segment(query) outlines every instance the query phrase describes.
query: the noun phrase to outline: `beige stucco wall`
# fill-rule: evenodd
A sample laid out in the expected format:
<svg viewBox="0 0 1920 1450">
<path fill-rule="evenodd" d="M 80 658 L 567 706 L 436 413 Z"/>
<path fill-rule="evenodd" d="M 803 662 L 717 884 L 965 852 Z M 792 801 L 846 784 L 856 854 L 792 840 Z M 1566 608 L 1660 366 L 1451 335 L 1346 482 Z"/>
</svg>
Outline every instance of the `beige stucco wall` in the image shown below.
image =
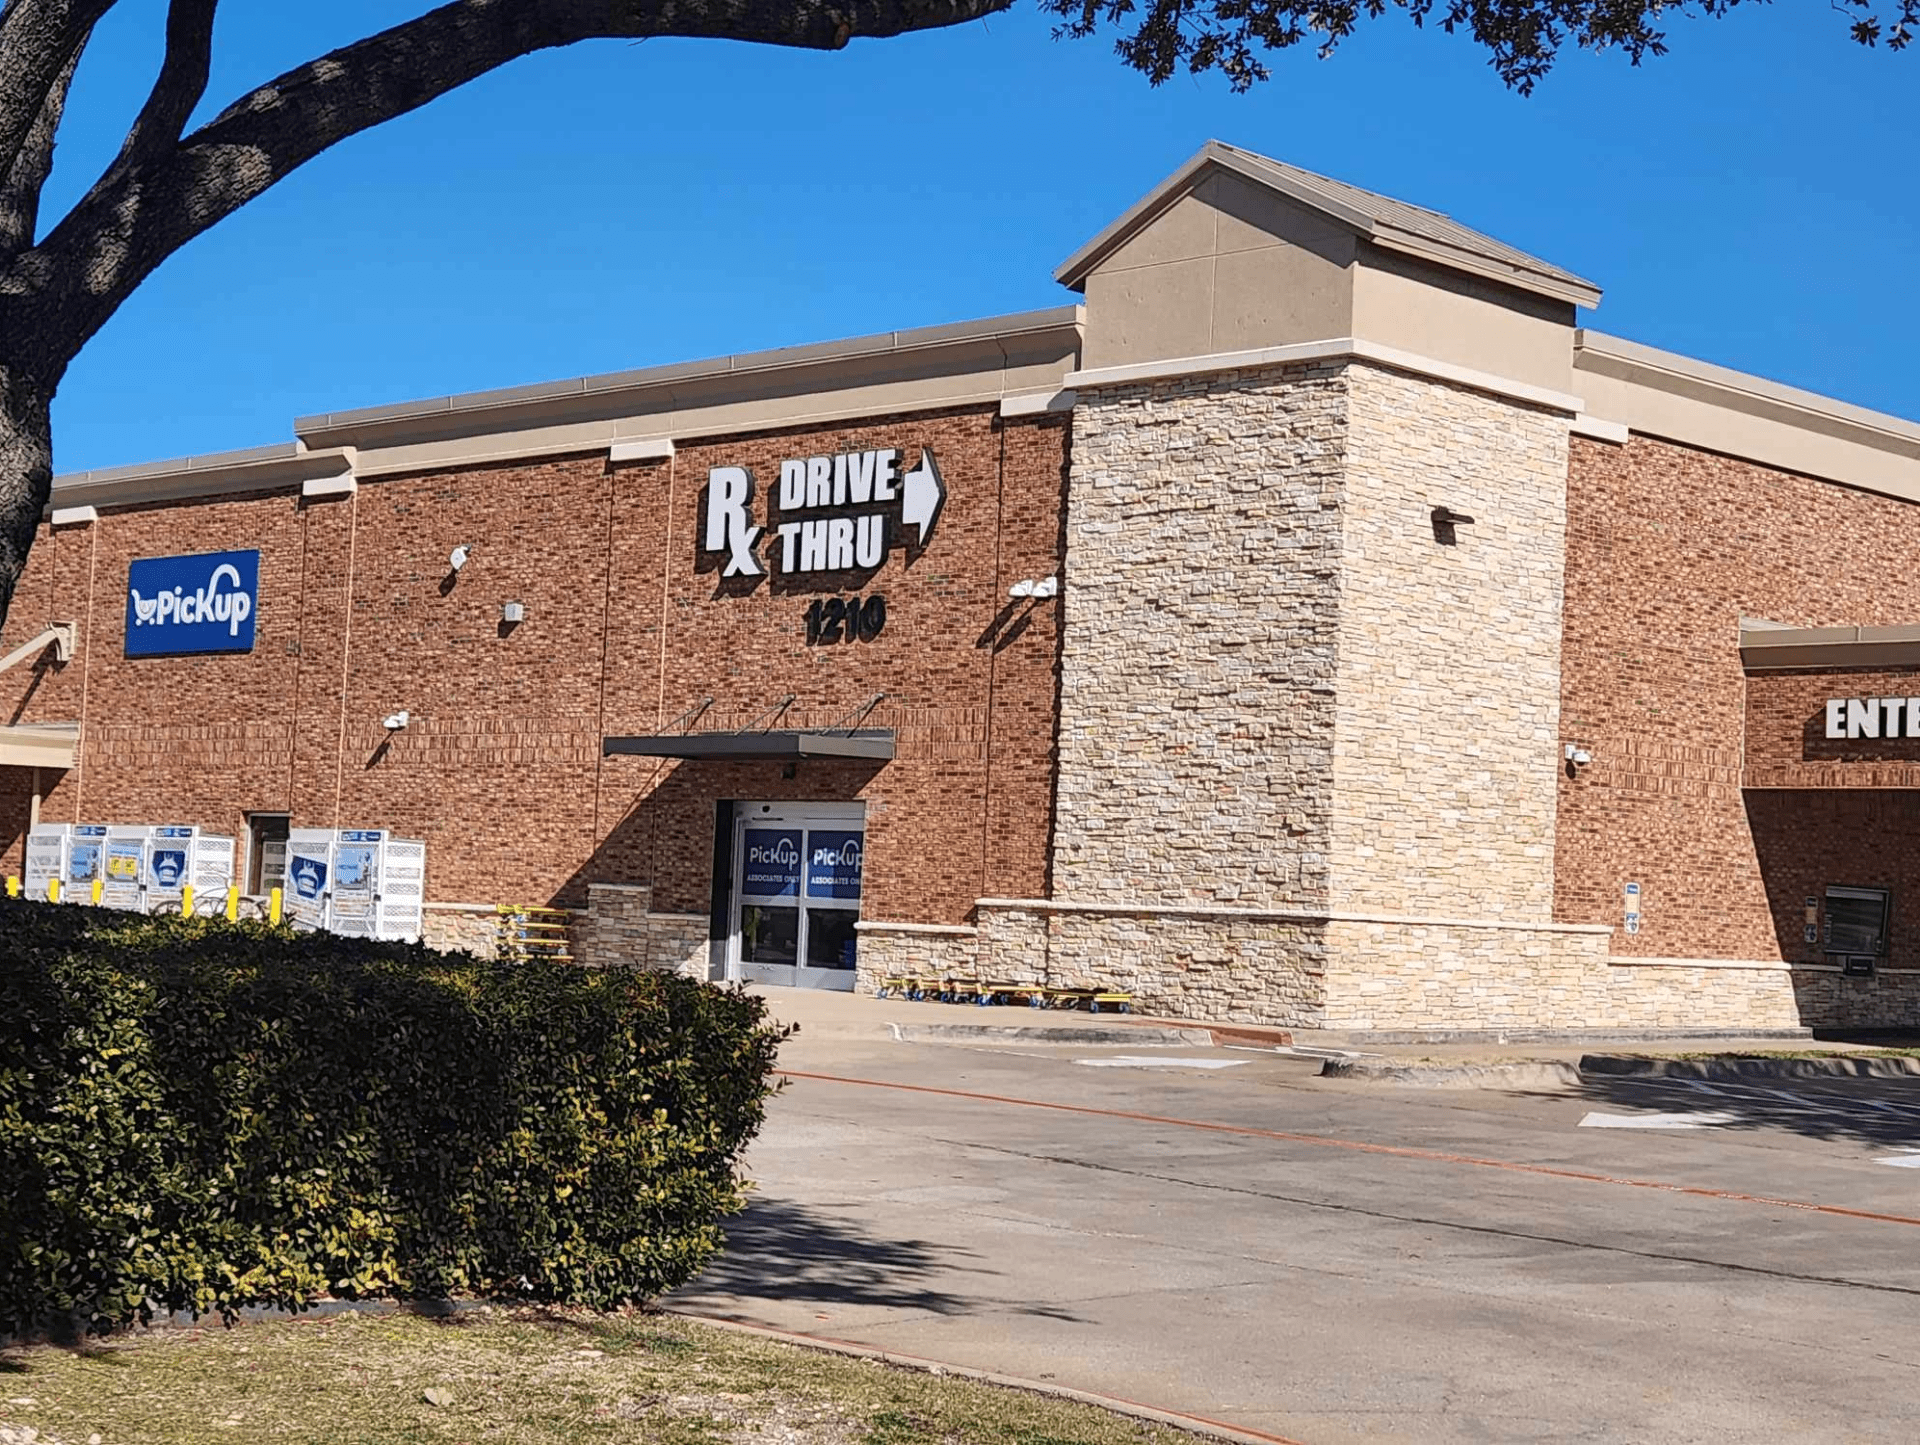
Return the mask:
<svg viewBox="0 0 1920 1450">
<path fill-rule="evenodd" d="M 1563 393 L 1571 391 L 1575 310 L 1572 306 L 1363 243 L 1355 266 L 1351 335 L 1471 369 Z"/>
<path fill-rule="evenodd" d="M 1089 368 L 1195 356 L 1350 335 L 1356 241 L 1349 230 L 1228 172 L 1214 172 L 1101 262 L 1086 279 L 1087 327 L 1082 366 Z"/>
<path fill-rule="evenodd" d="M 1453 385 L 1356 364 L 1348 370 L 1349 431 L 1342 507 L 1333 748 L 1334 806 L 1330 819 L 1330 905 L 1336 910 L 1543 921 L 1551 919 L 1556 794 L 1568 434 L 1567 417 Z M 1430 510 L 1440 504 L 1472 517 L 1447 545 L 1435 539 Z"/>
<path fill-rule="evenodd" d="M 1301 906 L 1325 903 L 1331 778 L 1340 504 L 1348 404 L 1344 366 L 1323 363 L 1083 391 L 1076 406 L 1069 498 L 1054 875 L 1054 894 L 1075 900 Z"/>
</svg>

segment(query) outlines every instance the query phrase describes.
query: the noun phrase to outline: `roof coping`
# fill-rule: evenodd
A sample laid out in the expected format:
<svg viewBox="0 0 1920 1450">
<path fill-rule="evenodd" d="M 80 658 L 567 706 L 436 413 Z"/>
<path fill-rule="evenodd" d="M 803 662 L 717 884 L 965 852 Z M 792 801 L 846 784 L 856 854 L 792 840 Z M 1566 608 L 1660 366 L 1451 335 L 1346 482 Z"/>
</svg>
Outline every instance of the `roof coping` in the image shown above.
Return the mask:
<svg viewBox="0 0 1920 1450">
<path fill-rule="evenodd" d="M 1211 169 L 1226 169 L 1326 216 L 1381 245 L 1405 251 L 1524 290 L 1585 307 L 1598 306 L 1602 293 L 1595 283 L 1466 226 L 1443 214 L 1346 183 L 1216 140 L 1209 140 L 1193 157 L 1063 263 L 1054 275 L 1063 285 L 1079 288 L 1088 273 L 1103 259 L 1189 190 Z"/>
<path fill-rule="evenodd" d="M 1039 334 L 1082 325 L 1083 309 L 1078 303 L 1060 307 L 829 341 L 543 383 L 311 415 L 295 419 L 294 430 L 299 435 L 331 433 L 354 427 L 458 415 L 559 399 L 596 397 L 668 384 L 707 380 L 862 357 L 878 357 L 921 349 Z"/>
</svg>

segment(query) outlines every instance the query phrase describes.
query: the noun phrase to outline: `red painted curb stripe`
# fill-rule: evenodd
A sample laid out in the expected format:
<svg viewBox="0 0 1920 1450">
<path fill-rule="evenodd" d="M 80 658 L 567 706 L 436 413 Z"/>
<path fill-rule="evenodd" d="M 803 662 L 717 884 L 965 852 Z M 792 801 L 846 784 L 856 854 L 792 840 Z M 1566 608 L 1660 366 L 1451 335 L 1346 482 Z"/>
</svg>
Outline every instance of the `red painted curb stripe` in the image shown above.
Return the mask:
<svg viewBox="0 0 1920 1450">
<path fill-rule="evenodd" d="M 1908 1226 L 1920 1227 L 1920 1218 L 1834 1205 L 1812 1203 L 1645 1179 L 1625 1178 L 1594 1172 L 1457 1154 L 1438 1150 L 1354 1141 L 1302 1133 L 1177 1118 L 1129 1111 L 1024 1099 L 964 1090 L 856 1078 L 781 1069 L 784 1077 L 945 1096 L 996 1104 L 1050 1110 L 1359 1152 L 1470 1166 L 1577 1181 L 1652 1190 Z"/>
</svg>

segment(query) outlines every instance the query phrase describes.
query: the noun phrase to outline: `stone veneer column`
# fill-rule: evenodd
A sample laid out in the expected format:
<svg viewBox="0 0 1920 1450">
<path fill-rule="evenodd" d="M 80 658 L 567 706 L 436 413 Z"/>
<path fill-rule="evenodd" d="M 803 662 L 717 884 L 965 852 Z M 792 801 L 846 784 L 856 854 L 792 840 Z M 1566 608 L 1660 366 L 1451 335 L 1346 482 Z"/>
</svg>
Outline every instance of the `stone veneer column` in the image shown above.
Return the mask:
<svg viewBox="0 0 1920 1450">
<path fill-rule="evenodd" d="M 1569 419 L 1560 414 L 1449 384 L 1355 363 L 1348 371 L 1350 429 L 1341 530 L 1341 587 L 1333 758 L 1335 808 L 1331 830 L 1330 905 L 1348 911 L 1546 922 L 1552 913 Z M 1457 526 L 1455 544 L 1436 541 L 1430 510 L 1441 504 L 1474 520 Z"/>
<path fill-rule="evenodd" d="M 1349 393 L 1341 367 L 1313 364 L 1081 391 L 1075 406 L 1067 540 L 1054 892 L 1069 900 L 1179 905 L 1324 906 L 1327 900 L 1342 483 Z"/>
<path fill-rule="evenodd" d="M 1050 980 L 1109 983 L 1132 989 L 1139 1007 L 1218 1019 L 1314 1023 L 1323 1015 L 1322 940 L 1329 882 L 1341 502 L 1349 400 L 1343 365 L 1331 361 L 1080 390 L 1075 408 L 1066 561 L 1059 762 L 1052 905 L 981 909 L 979 955 L 983 973 L 1006 976 L 1037 960 Z"/>
<path fill-rule="evenodd" d="M 1551 923 L 1568 416 L 1473 389 L 1347 359 L 1080 390 L 1071 465 L 1053 901 L 981 903 L 977 955 L 987 975 L 1034 974 L 1128 986 L 1148 1011 L 1365 1029 L 1547 1028 L 1589 994 L 1580 983 L 1603 964 L 1605 931 Z M 1474 517 L 1452 545 L 1436 540 L 1430 514 L 1437 504 Z"/>
</svg>

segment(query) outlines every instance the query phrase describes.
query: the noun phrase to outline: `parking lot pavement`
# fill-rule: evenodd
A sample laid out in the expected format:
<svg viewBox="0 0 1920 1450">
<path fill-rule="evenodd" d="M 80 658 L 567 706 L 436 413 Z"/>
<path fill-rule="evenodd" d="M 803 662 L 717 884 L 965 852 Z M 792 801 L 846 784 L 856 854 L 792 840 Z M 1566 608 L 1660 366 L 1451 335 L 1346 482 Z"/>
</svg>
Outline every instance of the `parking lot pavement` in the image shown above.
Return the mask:
<svg viewBox="0 0 1920 1450">
<path fill-rule="evenodd" d="M 1920 1356 L 1920 1176 L 1896 1160 L 1920 1149 L 1920 1088 L 1896 1081 L 1760 1085 L 1619 1079 L 1558 1092 L 1421 1091 L 1318 1079 L 1313 1059 L 1234 1049 L 1036 1044 L 963 1046 L 801 1033 L 782 1058 L 790 1079 L 749 1159 L 758 1188 L 724 1258 L 676 1298 L 684 1307 L 1071 1386 L 1247 1425 L 1287 1438 L 1330 1440 L 1911 1440 L 1911 1380 Z M 1593 1115 L 1642 1120 L 1704 1113 L 1694 1126 L 1582 1127 Z"/>
</svg>

